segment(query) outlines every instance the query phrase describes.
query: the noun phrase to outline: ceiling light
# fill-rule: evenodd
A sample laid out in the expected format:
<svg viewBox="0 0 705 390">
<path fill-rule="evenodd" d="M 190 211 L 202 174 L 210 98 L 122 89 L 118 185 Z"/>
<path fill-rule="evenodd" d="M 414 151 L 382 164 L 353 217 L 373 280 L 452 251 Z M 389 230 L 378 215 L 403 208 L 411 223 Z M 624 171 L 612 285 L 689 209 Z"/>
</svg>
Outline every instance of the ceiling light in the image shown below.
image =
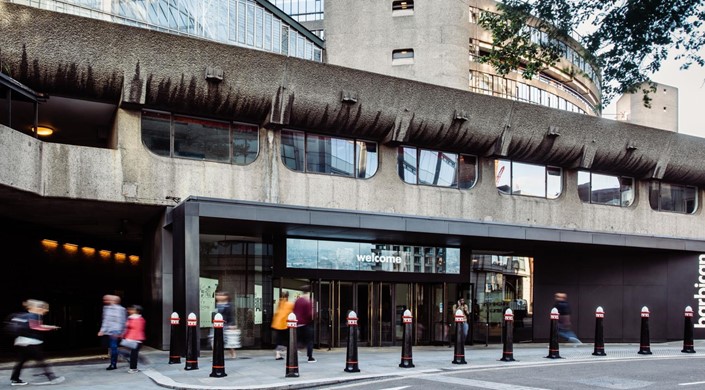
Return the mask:
<svg viewBox="0 0 705 390">
<path fill-rule="evenodd" d="M 37 131 L 37 135 L 44 137 L 47 137 L 52 135 L 54 131 L 53 129 L 45 126 L 38 126 L 36 127 Z"/>
</svg>

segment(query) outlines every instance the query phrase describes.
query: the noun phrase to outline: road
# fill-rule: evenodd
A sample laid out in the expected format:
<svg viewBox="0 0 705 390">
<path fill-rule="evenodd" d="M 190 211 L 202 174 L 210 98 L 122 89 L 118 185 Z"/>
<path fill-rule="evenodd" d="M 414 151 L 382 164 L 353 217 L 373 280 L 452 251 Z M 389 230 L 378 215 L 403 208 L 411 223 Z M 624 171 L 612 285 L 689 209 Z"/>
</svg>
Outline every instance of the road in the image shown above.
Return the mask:
<svg viewBox="0 0 705 390">
<path fill-rule="evenodd" d="M 331 387 L 320 387 L 320 389 L 381 390 L 415 390 L 444 389 L 543 390 L 632 389 L 675 389 L 684 390 L 705 389 L 705 370 L 703 370 L 705 355 L 685 355 L 681 357 L 655 358 L 644 359 L 632 358 L 595 360 L 587 362 L 571 362 L 566 360 L 548 361 L 544 364 L 539 363 L 523 364 L 517 361 L 500 367 L 442 371 L 438 370 L 422 373 L 417 373 L 407 378 L 391 378 L 373 381 L 353 383 Z"/>
</svg>

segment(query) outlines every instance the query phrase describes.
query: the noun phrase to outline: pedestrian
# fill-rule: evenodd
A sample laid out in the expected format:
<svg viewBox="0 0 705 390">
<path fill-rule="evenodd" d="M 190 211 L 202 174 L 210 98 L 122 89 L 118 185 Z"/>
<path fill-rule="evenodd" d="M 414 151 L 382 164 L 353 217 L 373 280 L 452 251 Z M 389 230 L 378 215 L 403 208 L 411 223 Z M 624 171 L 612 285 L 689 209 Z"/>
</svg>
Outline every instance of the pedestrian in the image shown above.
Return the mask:
<svg viewBox="0 0 705 390">
<path fill-rule="evenodd" d="M 51 366 L 45 361 L 42 347 L 44 340 L 44 335 L 51 331 L 59 329 L 57 326 L 47 325 L 43 324 L 43 317 L 49 310 L 49 306 L 46 302 L 33 299 L 23 302 L 27 312 L 20 314 L 13 318 L 13 321 L 21 322 L 23 325 L 19 327 L 18 335 L 15 339 L 14 344 L 15 349 L 18 356 L 18 360 L 13 369 L 11 376 L 11 386 L 18 386 L 27 385 L 28 383 L 20 379 L 20 374 L 24 364 L 29 360 L 35 360 L 39 367 L 43 368 L 44 374 L 47 378 L 47 382 L 33 383 L 37 385 L 62 383 L 65 379 L 61 376 L 57 377 L 53 372 Z"/>
<path fill-rule="evenodd" d="M 280 296 L 271 327 L 276 331 L 276 338 L 275 359 L 280 360 L 284 359 L 283 354 L 286 352 L 289 338 L 289 333 L 287 323 L 288 315 L 293 312 L 294 307 L 294 303 L 288 301 L 289 293 L 284 290 L 280 295 Z"/>
<path fill-rule="evenodd" d="M 232 305 L 230 302 L 228 293 L 220 291 L 215 293 L 216 307 L 216 312 L 213 314 L 221 314 L 223 318 L 224 349 L 227 350 L 231 358 L 235 359 L 237 358 L 236 349 L 241 347 L 240 339 L 241 333 L 237 326 Z"/>
<path fill-rule="evenodd" d="M 125 309 L 120 304 L 120 298 L 115 295 L 105 295 L 103 298 L 104 305 L 103 310 L 101 327 L 98 333 L 98 337 L 107 337 L 110 350 L 110 363 L 106 370 L 113 370 L 117 368 L 116 366 L 118 357 L 118 345 L 120 337 L 123 336 L 126 319 Z"/>
<path fill-rule="evenodd" d="M 453 320 L 455 320 L 455 315 L 459 309 L 462 313 L 464 320 L 462 328 L 463 334 L 463 341 L 467 338 L 469 328 L 468 319 L 470 314 L 469 307 L 466 303 L 463 297 L 460 297 L 457 302 L 453 306 Z"/>
<path fill-rule="evenodd" d="M 557 327 L 558 333 L 562 338 L 566 339 L 575 346 L 581 345 L 582 343 L 573 331 L 571 321 L 571 309 L 567 299 L 567 293 L 557 292 L 554 296 L 555 301 L 553 306 L 558 310 L 559 316 Z"/>
<path fill-rule="evenodd" d="M 132 305 L 127 310 L 128 316 L 125 325 L 125 329 L 120 342 L 120 346 L 125 347 L 129 352 L 127 351 L 121 354 L 129 361 L 129 366 L 128 373 L 137 373 L 138 371 L 137 366 L 139 358 L 139 352 L 142 342 L 146 339 L 145 334 L 145 328 L 146 322 L 142 315 L 142 307 L 139 305 Z"/>
<path fill-rule="evenodd" d="M 297 298 L 294 304 L 293 312 L 296 316 L 297 320 L 297 337 L 300 344 L 306 346 L 307 350 L 308 362 L 313 363 L 317 361 L 313 356 L 313 338 L 314 334 L 313 313 L 313 307 L 310 296 L 308 286 L 302 286 L 303 294 Z"/>
</svg>

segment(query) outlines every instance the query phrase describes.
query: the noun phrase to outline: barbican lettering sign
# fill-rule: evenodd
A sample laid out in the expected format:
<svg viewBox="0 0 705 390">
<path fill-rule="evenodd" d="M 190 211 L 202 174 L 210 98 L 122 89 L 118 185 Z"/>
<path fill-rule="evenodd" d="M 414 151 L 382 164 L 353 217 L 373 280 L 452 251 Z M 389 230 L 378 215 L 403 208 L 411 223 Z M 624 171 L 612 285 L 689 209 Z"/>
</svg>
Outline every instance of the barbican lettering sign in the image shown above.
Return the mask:
<svg viewBox="0 0 705 390">
<path fill-rule="evenodd" d="M 697 308 L 698 306 L 697 314 L 698 316 L 697 321 L 694 325 L 694 328 L 705 328 L 705 254 L 699 255 L 698 270 L 698 282 L 693 285 L 697 289 L 697 293 L 693 296 L 697 301 Z"/>
</svg>

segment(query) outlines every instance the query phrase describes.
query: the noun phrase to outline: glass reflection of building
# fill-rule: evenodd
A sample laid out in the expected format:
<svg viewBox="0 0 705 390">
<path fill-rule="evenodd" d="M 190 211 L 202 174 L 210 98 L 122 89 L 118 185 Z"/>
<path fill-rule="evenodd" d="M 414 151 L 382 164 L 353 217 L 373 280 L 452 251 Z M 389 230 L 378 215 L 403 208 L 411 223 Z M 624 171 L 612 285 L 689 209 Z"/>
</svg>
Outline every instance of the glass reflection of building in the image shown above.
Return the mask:
<svg viewBox="0 0 705 390">
<path fill-rule="evenodd" d="M 25 0 L 11 0 L 13 2 L 59 12 L 109 21 L 115 23 L 206 39 L 228 44 L 246 47 L 319 62 L 323 61 L 323 41 L 310 31 L 301 26 L 297 21 L 266 0 L 222 0 L 214 1 L 192 0 L 45 0 L 40 2 Z M 316 14 L 316 7 L 311 6 L 312 14 Z M 322 4 L 318 9 L 322 13 Z"/>
<path fill-rule="evenodd" d="M 476 340 L 496 340 L 500 337 L 503 318 L 503 314 L 509 307 L 514 313 L 515 341 L 531 339 L 532 316 L 533 312 L 532 280 L 533 258 L 520 256 L 506 256 L 490 254 L 472 254 L 472 281 L 475 287 L 474 316 L 474 336 Z"/>
</svg>

